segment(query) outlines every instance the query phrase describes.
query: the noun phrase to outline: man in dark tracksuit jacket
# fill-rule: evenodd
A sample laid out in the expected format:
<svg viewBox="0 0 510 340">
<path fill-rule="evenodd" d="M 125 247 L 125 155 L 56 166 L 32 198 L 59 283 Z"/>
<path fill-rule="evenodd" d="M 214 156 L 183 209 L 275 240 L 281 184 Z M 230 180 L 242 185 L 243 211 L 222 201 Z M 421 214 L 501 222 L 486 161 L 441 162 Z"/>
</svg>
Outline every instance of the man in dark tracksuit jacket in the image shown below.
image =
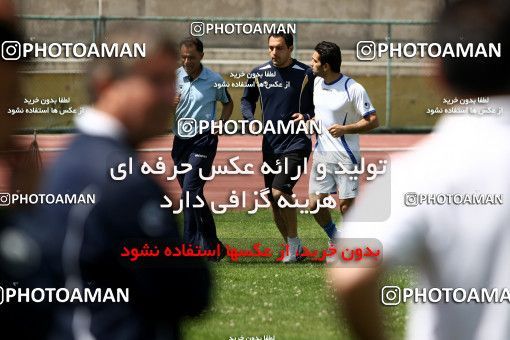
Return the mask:
<svg viewBox="0 0 510 340">
<path fill-rule="evenodd" d="M 248 81 L 248 85 L 252 85 L 256 82 L 255 86 L 246 86 L 241 102 L 241 108 L 244 119 L 253 120 L 257 101 L 260 99 L 263 122 L 272 121 L 273 126 L 277 126 L 279 120 L 286 124 L 295 121 L 308 120 L 314 116 L 313 99 L 313 75 L 309 66 L 291 58 L 293 47 L 293 38 L 291 34 L 276 34 L 269 36 L 268 41 L 271 61 L 257 67 L 251 73 L 260 75 Z M 288 202 L 292 202 L 292 190 L 298 179 L 290 179 L 298 174 L 298 167 L 303 168 L 311 151 L 311 139 L 303 132 L 292 134 L 264 134 L 263 139 L 263 160 L 274 169 L 279 164 L 288 163 L 288 173 L 272 174 L 264 175 L 265 187 L 271 189 L 271 200 L 274 220 L 285 241 L 289 244 L 289 255 L 284 258 L 282 262 L 294 262 L 300 258 L 295 254 L 300 252 L 301 245 L 297 232 L 297 213 L 295 208 L 279 208 L 277 202 L 283 196 Z M 274 82 L 282 83 L 284 87 L 271 87 Z"/>
<path fill-rule="evenodd" d="M 175 247 L 182 243 L 172 212 L 161 208 L 165 192 L 153 179 L 141 174 L 140 165 L 135 149 L 146 139 L 165 132 L 168 113 L 175 91 L 175 75 L 177 60 L 174 44 L 155 32 L 131 27 L 123 27 L 116 32 L 111 32 L 108 37 L 110 44 L 125 41 L 145 41 L 150 48 L 145 58 L 134 60 L 96 60 L 92 62 L 90 77 L 94 106 L 88 108 L 75 120 L 79 133 L 69 147 L 53 165 L 44 181 L 43 192 L 47 194 L 84 194 L 95 195 L 95 204 L 63 204 L 43 205 L 37 216 L 38 227 L 46 232 L 41 240 L 45 262 L 52 279 L 51 287 L 118 289 L 129 288 L 129 302 L 57 304 L 50 339 L 95 339 L 99 340 L 172 339 L 179 338 L 179 324 L 182 317 L 199 314 L 208 304 L 210 277 L 205 261 L 180 257 L 141 257 L 132 262 L 130 257 L 123 257 L 124 247 L 142 249 L 147 242 L 152 250 L 157 244 L 162 254 L 165 246 Z"/>
</svg>

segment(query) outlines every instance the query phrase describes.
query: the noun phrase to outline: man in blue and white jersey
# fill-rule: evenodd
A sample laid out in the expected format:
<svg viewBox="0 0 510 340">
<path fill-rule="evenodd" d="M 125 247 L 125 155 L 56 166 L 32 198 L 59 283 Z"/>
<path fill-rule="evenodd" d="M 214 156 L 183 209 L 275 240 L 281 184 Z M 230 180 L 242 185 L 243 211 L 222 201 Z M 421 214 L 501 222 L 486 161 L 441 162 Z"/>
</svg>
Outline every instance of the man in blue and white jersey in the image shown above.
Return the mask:
<svg viewBox="0 0 510 340">
<path fill-rule="evenodd" d="M 342 174 L 334 174 L 339 169 L 353 170 L 360 161 L 359 133 L 370 131 L 379 125 L 375 110 L 363 86 L 340 72 L 341 52 L 339 46 L 331 42 L 324 41 L 316 45 L 312 58 L 311 67 L 315 77 L 313 91 L 313 101 L 315 105 L 315 120 L 323 125 L 322 133 L 318 135 L 317 142 L 313 155 L 313 163 L 309 181 L 310 209 L 315 212 L 318 203 L 323 200 L 331 194 L 338 192 L 340 210 L 343 215 L 352 204 L 358 192 L 358 179 L 346 173 Z M 315 220 L 324 230 L 332 241 L 336 232 L 336 227 L 332 220 L 330 212 L 328 208 L 321 207 L 314 215 Z M 317 167 L 322 167 L 319 172 Z"/>
</svg>

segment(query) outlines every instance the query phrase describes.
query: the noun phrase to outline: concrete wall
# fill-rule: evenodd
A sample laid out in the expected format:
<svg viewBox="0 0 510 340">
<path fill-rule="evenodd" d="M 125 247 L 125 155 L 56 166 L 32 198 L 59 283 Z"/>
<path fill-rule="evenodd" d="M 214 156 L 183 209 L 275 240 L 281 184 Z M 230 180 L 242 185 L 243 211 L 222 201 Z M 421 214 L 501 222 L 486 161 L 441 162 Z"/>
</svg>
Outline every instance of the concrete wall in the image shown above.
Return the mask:
<svg viewBox="0 0 510 340">
<path fill-rule="evenodd" d="M 418 19 L 423 20 L 432 19 L 438 8 L 443 4 L 444 0 L 432 0 L 428 1 L 408 0 L 317 0 L 310 1 L 296 0 L 187 0 L 183 1 L 171 0 L 166 1 L 148 0 L 103 0 L 102 9 L 103 15 L 130 16 L 175 16 L 206 17 L 219 16 L 226 17 L 293 18 L 376 19 Z M 382 25 L 342 25 L 320 24 L 298 24 L 298 48 L 312 48 L 320 40 L 330 40 L 339 43 L 342 49 L 352 49 L 358 40 L 384 40 L 387 33 L 387 27 Z M 92 37 L 93 22 L 59 21 L 26 21 L 25 26 L 28 36 L 38 41 L 90 41 Z M 73 0 L 69 1 L 55 0 L 15 0 L 22 14 L 43 15 L 98 15 L 98 0 Z M 208 47 L 231 47 L 258 48 L 264 46 L 267 38 L 263 36 L 238 36 L 210 35 L 203 38 Z M 430 28 L 418 26 L 403 26 L 392 29 L 396 40 L 425 40 Z M 189 23 L 165 23 L 155 23 L 174 35 L 177 40 L 189 34 Z"/>
</svg>

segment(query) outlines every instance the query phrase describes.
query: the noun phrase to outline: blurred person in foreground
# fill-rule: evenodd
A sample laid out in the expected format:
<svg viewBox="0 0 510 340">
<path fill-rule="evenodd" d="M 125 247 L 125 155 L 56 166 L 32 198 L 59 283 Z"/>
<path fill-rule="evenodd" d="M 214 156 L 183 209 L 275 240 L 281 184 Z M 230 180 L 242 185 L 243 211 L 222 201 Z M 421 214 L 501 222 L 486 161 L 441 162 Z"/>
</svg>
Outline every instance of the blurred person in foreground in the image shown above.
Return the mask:
<svg viewBox="0 0 510 340">
<path fill-rule="evenodd" d="M 95 194 L 96 203 L 91 205 L 44 205 L 37 218 L 39 228 L 45 231 L 46 238 L 42 239 L 45 260 L 54 279 L 53 287 L 114 289 L 129 288 L 129 302 L 58 304 L 51 334 L 51 339 L 179 339 L 179 322 L 182 317 L 199 314 L 208 304 L 210 277 L 205 262 L 177 257 L 163 258 L 141 258 L 134 262 L 121 255 L 126 247 L 131 250 L 148 243 L 153 251 L 153 244 L 177 246 L 181 243 L 176 223 L 171 212 L 159 208 L 165 193 L 155 180 L 141 174 L 136 148 L 147 139 L 164 133 L 168 118 L 168 109 L 172 104 L 175 93 L 177 54 L 175 44 L 159 32 L 143 26 L 121 26 L 110 31 L 105 37 L 106 44 L 146 43 L 146 56 L 142 58 L 95 58 L 91 63 L 88 75 L 92 105 L 76 118 L 77 136 L 53 165 L 44 181 L 43 192 L 54 194 Z M 111 170 L 117 171 L 122 162 L 132 164 L 132 173 L 119 180 L 114 181 Z"/>
<path fill-rule="evenodd" d="M 0 62 L 0 73 L 2 77 L 2 82 L 0 82 L 0 103 L 1 113 L 0 117 L 1 121 L 0 126 L 0 150 L 6 150 L 10 141 L 11 134 L 18 124 L 17 120 L 7 114 L 9 108 L 19 105 L 21 98 L 20 82 L 17 71 L 19 70 L 20 62 L 16 60 L 5 60 L 1 57 Z M 14 7 L 10 1 L 1 0 L 0 3 L 0 25 L 1 43 L 9 41 L 21 41 L 22 39 L 15 16 L 15 11 Z"/>
<path fill-rule="evenodd" d="M 0 153 L 1 169 L 5 177 L 6 182 L 2 183 L 2 197 L 0 207 L 0 285 L 4 291 L 1 297 L 0 316 L 0 331 L 3 337 L 8 335 L 13 336 L 17 339 L 29 339 L 44 338 L 48 329 L 51 318 L 51 310 L 42 304 L 10 303 L 5 302 L 5 290 L 23 286 L 33 286 L 40 278 L 40 247 L 25 230 L 28 219 L 27 209 L 22 209 L 18 206 L 14 206 L 4 199 L 19 189 L 23 191 L 31 189 L 31 185 L 25 185 L 28 178 L 30 183 L 36 183 L 31 169 L 19 168 L 19 162 L 25 155 L 19 148 L 13 135 L 21 124 L 21 116 L 8 114 L 8 110 L 22 105 L 21 80 L 18 73 L 21 69 L 23 58 L 15 60 L 7 60 L 2 57 L 0 61 L 0 75 L 2 80 L 0 84 Z M 2 47 L 5 42 L 16 42 L 23 43 L 24 39 L 16 14 L 15 8 L 11 1 L 0 0 L 0 34 Z M 30 320 L 30 327 L 27 327 L 27 320 Z"/>
<path fill-rule="evenodd" d="M 442 44 L 473 43 L 475 52 L 478 44 L 501 43 L 501 56 L 460 57 L 442 56 L 439 61 L 439 80 L 451 97 L 470 98 L 488 95 L 490 107 L 502 109 L 502 114 L 457 114 L 446 116 L 438 123 L 434 134 L 418 145 L 417 150 L 393 162 L 391 169 L 391 214 L 388 220 L 380 222 L 357 222 L 375 206 L 380 180 L 373 183 L 361 197 L 359 203 L 347 214 L 344 229 L 339 232 L 340 241 L 350 238 L 378 238 L 382 244 L 383 263 L 379 268 L 343 268 L 339 265 L 330 269 L 330 275 L 349 324 L 357 338 L 374 340 L 385 338 L 380 305 L 384 302 L 398 302 L 396 295 L 384 294 L 378 288 L 378 281 L 386 271 L 399 265 L 415 265 L 419 272 L 419 292 L 424 288 L 437 288 L 443 291 L 440 303 L 423 302 L 412 304 L 407 330 L 407 339 L 510 339 L 510 310 L 508 288 L 510 284 L 510 268 L 507 263 L 510 256 L 510 210 L 506 201 L 510 196 L 510 93 L 508 48 L 510 20 L 509 11 L 491 2 L 460 1 L 446 8 L 440 17 L 436 29 L 436 42 Z M 426 204 L 405 203 L 406 193 L 457 194 L 502 194 L 503 202 L 487 198 L 485 204 L 435 204 L 432 200 Z M 451 292 L 461 287 L 472 300 L 456 303 Z M 493 302 L 480 303 L 483 288 L 491 295 L 494 288 Z M 485 105 L 468 108 L 480 111 Z M 457 300 L 463 296 L 457 293 Z"/>
</svg>

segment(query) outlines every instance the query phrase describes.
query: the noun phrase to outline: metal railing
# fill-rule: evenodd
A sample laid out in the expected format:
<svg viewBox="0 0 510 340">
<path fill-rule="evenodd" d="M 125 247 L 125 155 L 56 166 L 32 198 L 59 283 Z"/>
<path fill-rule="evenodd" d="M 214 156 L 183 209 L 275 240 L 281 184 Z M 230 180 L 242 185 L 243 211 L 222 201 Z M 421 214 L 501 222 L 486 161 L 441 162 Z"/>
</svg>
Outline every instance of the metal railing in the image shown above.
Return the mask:
<svg viewBox="0 0 510 340">
<path fill-rule="evenodd" d="M 180 16 L 97 16 L 93 15 L 89 16 L 61 16 L 39 15 L 20 15 L 21 19 L 27 21 L 41 20 L 42 21 L 89 21 L 93 24 L 92 27 L 91 38 L 93 42 L 98 42 L 106 31 L 107 22 L 122 21 L 172 22 L 181 23 L 201 22 L 208 23 L 271 23 L 312 24 L 361 25 L 385 25 L 387 34 L 386 39 L 387 43 L 391 43 L 393 39 L 393 28 L 396 26 L 422 26 L 433 25 L 436 21 L 426 20 L 415 20 L 355 19 L 337 19 L 315 18 L 250 18 L 228 17 L 202 17 Z M 392 104 L 391 105 L 392 91 L 392 58 L 387 58 L 386 66 L 385 99 L 385 125 L 381 130 L 391 130 Z M 296 32 L 294 40 L 294 50 L 296 54 L 299 47 L 299 32 Z M 431 127 L 416 127 L 415 131 L 428 131 Z"/>
</svg>

